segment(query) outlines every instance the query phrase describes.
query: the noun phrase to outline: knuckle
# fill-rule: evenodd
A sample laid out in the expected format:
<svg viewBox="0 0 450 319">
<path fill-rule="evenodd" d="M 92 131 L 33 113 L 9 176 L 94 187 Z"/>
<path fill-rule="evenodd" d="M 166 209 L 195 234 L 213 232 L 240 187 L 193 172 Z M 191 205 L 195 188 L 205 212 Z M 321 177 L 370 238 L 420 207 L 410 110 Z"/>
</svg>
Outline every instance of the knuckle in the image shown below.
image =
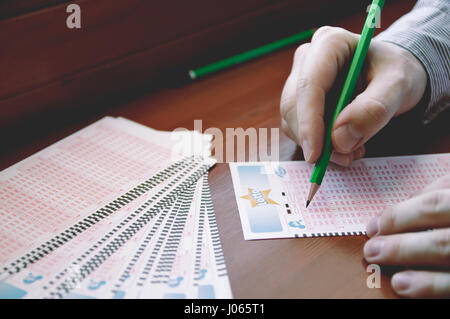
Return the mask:
<svg viewBox="0 0 450 319">
<path fill-rule="evenodd" d="M 315 114 L 308 114 L 300 112 L 299 113 L 297 119 L 297 121 L 300 133 L 304 136 L 310 135 L 315 133 L 318 130 L 322 130 L 323 128 L 323 119 L 320 115 L 313 113 Z M 317 130 L 313 129 L 316 128 Z"/>
<path fill-rule="evenodd" d="M 448 229 L 444 229 L 446 230 L 439 231 L 435 237 L 434 242 L 435 243 L 433 243 L 438 255 L 442 258 L 446 265 L 450 265 L 450 230 Z"/>
<path fill-rule="evenodd" d="M 308 42 L 297 47 L 294 54 L 294 60 L 298 60 L 304 54 L 307 49 L 309 45 Z"/>
<path fill-rule="evenodd" d="M 337 27 L 326 26 L 322 26 L 317 30 L 316 31 L 313 36 L 313 41 L 314 39 L 319 40 L 326 40 L 332 38 L 339 37 L 345 34 L 346 32 L 348 32 L 341 28 Z"/>
<path fill-rule="evenodd" d="M 389 240 L 386 244 L 385 255 L 385 259 L 390 261 L 394 263 L 401 263 L 405 258 L 408 252 L 404 249 L 405 245 L 403 244 L 403 240 L 404 240 L 402 236 L 397 236 L 399 237 L 395 240 Z"/>
<path fill-rule="evenodd" d="M 323 26 L 319 28 L 314 32 L 312 39 L 318 39 L 324 36 L 332 31 L 333 27 L 327 26 Z"/>
<path fill-rule="evenodd" d="M 374 98 L 368 98 L 364 101 L 365 107 L 361 109 L 364 114 L 365 118 L 367 118 L 371 121 L 378 125 L 382 125 L 388 122 L 390 113 L 389 110 L 388 106 L 386 105 L 382 102 Z"/>
<path fill-rule="evenodd" d="M 409 88 L 411 83 L 411 76 L 408 76 L 408 70 L 409 66 L 405 65 L 402 66 L 404 67 L 398 67 L 394 75 L 393 74 L 394 83 L 398 83 L 401 87 L 405 88 Z"/>
<path fill-rule="evenodd" d="M 438 191 L 432 191 L 434 192 L 426 193 L 424 196 L 423 201 L 422 199 L 420 206 L 421 204 L 420 210 L 423 215 L 428 215 L 426 216 L 432 217 L 438 213 L 439 213 L 439 207 L 446 197 L 444 196 L 442 192 Z"/>
<path fill-rule="evenodd" d="M 380 232 L 382 233 L 386 233 L 396 229 L 397 219 L 395 212 L 392 208 L 387 210 L 381 215 L 380 228 Z"/>
<path fill-rule="evenodd" d="M 409 52 L 405 50 L 401 50 L 400 54 L 396 57 L 394 57 L 396 61 L 395 71 L 393 70 L 389 71 L 390 81 L 390 85 L 394 88 L 403 91 L 407 94 L 417 93 L 413 91 L 417 90 L 417 77 L 412 75 L 417 75 L 421 74 L 420 70 L 421 66 L 413 61 L 414 57 Z"/>
<path fill-rule="evenodd" d="M 297 81 L 297 91 L 301 90 L 305 90 L 311 88 L 313 86 L 310 79 L 303 77 L 299 77 Z"/>
<path fill-rule="evenodd" d="M 413 82 L 414 82 L 410 75 L 407 74 L 411 72 L 408 70 L 408 66 L 404 65 L 401 65 L 396 68 L 395 72 L 391 72 L 390 75 L 390 86 L 400 92 L 411 92 L 414 87 Z"/>
<path fill-rule="evenodd" d="M 296 88 L 296 94 L 299 95 L 304 93 L 305 91 L 316 90 L 320 91 L 321 93 L 325 95 L 326 93 L 323 88 L 319 85 L 313 82 L 310 78 L 304 77 L 300 77 L 297 79 Z"/>
</svg>

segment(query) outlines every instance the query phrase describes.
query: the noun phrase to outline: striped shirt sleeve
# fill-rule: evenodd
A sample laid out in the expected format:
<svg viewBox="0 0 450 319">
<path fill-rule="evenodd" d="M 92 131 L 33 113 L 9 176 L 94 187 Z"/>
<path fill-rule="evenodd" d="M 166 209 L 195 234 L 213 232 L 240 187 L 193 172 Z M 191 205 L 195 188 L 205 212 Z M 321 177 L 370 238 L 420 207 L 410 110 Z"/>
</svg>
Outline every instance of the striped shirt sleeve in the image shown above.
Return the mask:
<svg viewBox="0 0 450 319">
<path fill-rule="evenodd" d="M 437 115 L 450 106 L 450 19 L 449 15 L 450 5 L 450 0 L 419 0 L 414 7 L 412 11 L 402 17 L 393 24 L 386 30 L 378 35 L 377 39 L 390 42 L 398 45 L 411 52 L 423 65 L 428 75 L 429 91 L 429 102 L 426 108 L 424 116 L 424 123 L 430 123 Z"/>
</svg>

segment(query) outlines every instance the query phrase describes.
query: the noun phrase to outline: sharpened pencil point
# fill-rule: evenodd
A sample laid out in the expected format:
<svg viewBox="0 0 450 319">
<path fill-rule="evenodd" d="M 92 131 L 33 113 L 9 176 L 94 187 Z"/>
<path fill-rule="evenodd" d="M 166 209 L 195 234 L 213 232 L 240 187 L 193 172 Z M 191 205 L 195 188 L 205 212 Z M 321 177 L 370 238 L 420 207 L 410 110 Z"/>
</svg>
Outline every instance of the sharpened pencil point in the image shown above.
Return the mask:
<svg viewBox="0 0 450 319">
<path fill-rule="evenodd" d="M 320 185 L 319 185 L 315 183 L 311 183 L 310 191 L 308 197 L 307 196 L 306 208 L 308 207 L 312 200 L 314 196 L 318 189 L 319 189 Z"/>
</svg>

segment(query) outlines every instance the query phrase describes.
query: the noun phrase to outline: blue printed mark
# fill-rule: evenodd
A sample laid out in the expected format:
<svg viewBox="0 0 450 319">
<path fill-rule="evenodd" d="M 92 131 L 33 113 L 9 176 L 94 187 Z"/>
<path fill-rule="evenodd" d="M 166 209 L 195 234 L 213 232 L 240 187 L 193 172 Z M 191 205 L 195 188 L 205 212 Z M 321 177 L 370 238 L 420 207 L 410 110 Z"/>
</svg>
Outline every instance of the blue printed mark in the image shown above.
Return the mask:
<svg viewBox="0 0 450 319">
<path fill-rule="evenodd" d="M 180 284 L 183 279 L 184 278 L 180 276 L 175 279 L 169 279 L 168 282 L 168 286 L 171 287 L 176 287 L 180 285 Z"/>
<path fill-rule="evenodd" d="M 299 221 L 291 221 L 287 224 L 290 226 L 294 228 L 305 229 L 306 227 L 306 226 L 302 224 L 302 220 L 297 220 Z"/>
<path fill-rule="evenodd" d="M 27 284 L 31 284 L 38 280 L 40 280 L 44 277 L 40 275 L 35 276 L 31 273 L 29 273 L 23 280 L 24 283 Z"/>
<path fill-rule="evenodd" d="M 215 299 L 215 294 L 214 287 L 211 285 L 200 285 L 198 288 L 198 298 L 201 299 Z"/>
<path fill-rule="evenodd" d="M 196 280 L 200 280 L 204 278 L 207 272 L 207 269 L 202 268 L 201 270 L 200 268 L 200 274 L 198 278 L 196 278 Z"/>
<path fill-rule="evenodd" d="M 0 299 L 20 299 L 24 297 L 27 293 L 26 291 L 17 287 L 12 285 L 5 282 L 0 282 Z"/>
<path fill-rule="evenodd" d="M 98 289 L 103 285 L 107 283 L 103 280 L 98 282 L 91 279 L 89 283 L 88 288 L 90 290 L 96 290 Z"/>
<path fill-rule="evenodd" d="M 123 299 L 125 296 L 125 292 L 121 290 L 116 290 L 118 291 L 114 291 L 114 294 L 112 298 L 115 299 Z"/>
<path fill-rule="evenodd" d="M 286 169 L 282 168 L 284 167 L 278 166 L 278 168 L 274 170 L 274 173 L 281 178 L 283 178 L 286 174 L 287 173 Z"/>
</svg>

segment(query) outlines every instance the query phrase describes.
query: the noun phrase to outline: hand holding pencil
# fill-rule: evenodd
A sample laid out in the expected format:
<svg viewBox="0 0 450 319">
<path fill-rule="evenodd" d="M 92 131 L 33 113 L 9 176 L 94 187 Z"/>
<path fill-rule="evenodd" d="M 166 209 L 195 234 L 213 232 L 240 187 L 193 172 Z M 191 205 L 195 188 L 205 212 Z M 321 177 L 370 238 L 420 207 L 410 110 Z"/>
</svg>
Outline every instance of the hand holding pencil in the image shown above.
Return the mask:
<svg viewBox="0 0 450 319">
<path fill-rule="evenodd" d="M 432 91 L 438 81 L 433 74 L 439 74 L 439 85 L 448 89 L 448 68 L 439 61 L 448 61 L 449 51 L 448 36 L 443 36 L 441 42 L 437 41 L 445 31 L 447 18 L 448 2 L 437 2 L 427 15 L 419 15 L 419 5 L 395 28 L 403 30 L 403 35 L 409 33 L 405 28 L 422 21 L 421 37 L 408 38 L 409 44 L 404 48 L 395 44 L 395 32 L 391 32 L 390 43 L 375 39 L 370 43 L 365 60 L 366 65 L 359 77 L 358 95 L 341 104 L 342 110 L 338 110 L 339 103 L 330 127 L 326 127 L 324 121 L 326 95 L 333 87 L 338 74 L 346 71 L 343 66 L 352 58 L 361 36 L 340 28 L 324 27 L 316 31 L 310 43 L 302 45 L 296 51 L 292 70 L 284 86 L 281 101 L 282 126 L 285 133 L 301 146 L 306 161 L 316 164 L 313 175 L 318 172 L 326 143 L 332 147 L 330 160 L 342 166 L 349 166 L 353 161 L 364 156 L 364 144 L 387 124 L 393 118 L 414 108 L 424 96 L 428 80 Z M 391 285 L 395 292 L 402 297 L 423 298 L 450 297 L 449 251 L 450 217 L 450 176 L 445 176 L 426 187 L 423 191 L 385 211 L 379 216 L 372 219 L 366 226 L 367 234 L 370 238 L 364 245 L 364 258 L 368 264 L 405 266 L 408 270 L 400 270 L 391 277 Z M 313 183 L 309 200 L 319 186 Z M 433 38 L 433 46 L 429 45 L 429 38 Z M 435 104 L 428 108 L 437 108 Z"/>
<path fill-rule="evenodd" d="M 331 141 L 334 151 L 331 156 L 331 161 L 342 166 L 349 166 L 353 161 L 362 157 L 365 152 L 364 143 L 385 126 L 392 118 L 413 108 L 423 96 L 427 82 L 427 75 L 421 63 L 408 51 L 394 44 L 376 40 L 376 37 L 371 42 L 365 61 L 367 67 L 363 69 L 360 78 L 363 87 L 357 89 L 362 92 L 345 107 L 336 119 L 332 128 Z M 321 154 L 326 130 L 324 119 L 325 95 L 333 87 L 336 78 L 343 69 L 345 63 L 351 60 L 360 37 L 359 35 L 340 28 L 330 27 L 322 27 L 316 31 L 310 43 L 303 44 L 296 51 L 291 72 L 286 82 L 282 93 L 280 109 L 282 117 L 282 128 L 286 134 L 302 147 L 305 160 L 314 164 Z"/>
</svg>

